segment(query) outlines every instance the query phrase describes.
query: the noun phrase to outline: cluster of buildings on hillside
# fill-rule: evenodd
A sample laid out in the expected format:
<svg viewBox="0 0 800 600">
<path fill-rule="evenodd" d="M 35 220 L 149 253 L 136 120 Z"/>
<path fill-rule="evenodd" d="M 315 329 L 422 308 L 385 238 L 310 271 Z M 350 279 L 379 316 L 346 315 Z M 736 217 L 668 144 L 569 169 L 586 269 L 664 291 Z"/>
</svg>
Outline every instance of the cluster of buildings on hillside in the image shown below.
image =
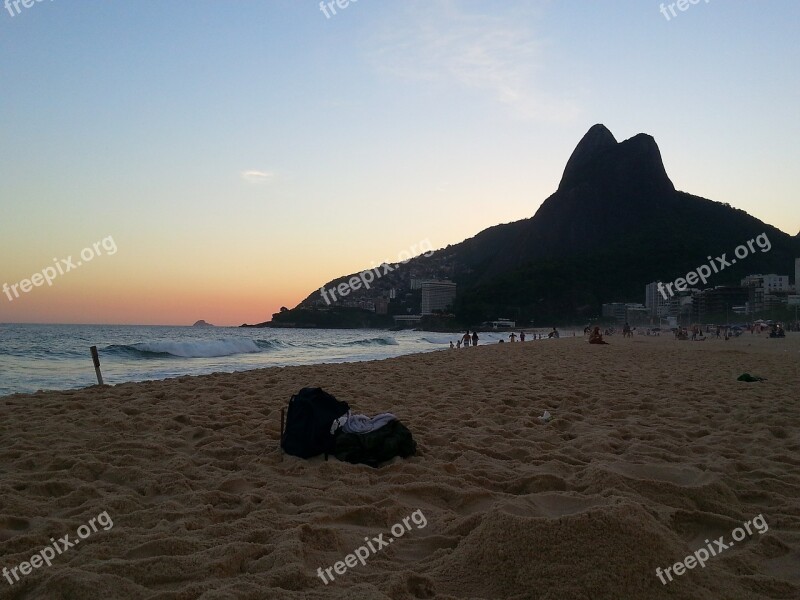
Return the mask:
<svg viewBox="0 0 800 600">
<path fill-rule="evenodd" d="M 457 284 L 449 280 L 428 279 L 410 278 L 410 288 L 403 289 L 395 287 L 379 292 L 373 290 L 371 295 L 367 292 L 339 299 L 336 303 L 337 307 L 358 308 L 370 311 L 380 315 L 387 315 L 389 311 L 389 303 L 402 297 L 419 295 L 420 299 L 418 303 L 415 301 L 410 303 L 413 307 L 408 314 L 395 316 L 395 320 L 399 323 L 411 323 L 420 321 L 423 316 L 432 315 L 449 309 L 453 304 L 456 297 Z M 315 300 L 311 304 L 322 309 L 325 305 L 321 300 Z"/>
<path fill-rule="evenodd" d="M 411 324 L 421 321 L 423 317 L 447 311 L 453 306 L 456 297 L 457 285 L 451 279 L 454 274 L 454 256 L 449 247 L 438 251 L 430 256 L 425 255 L 425 260 L 412 262 L 401 272 L 383 271 L 380 281 L 376 279 L 371 286 L 353 288 L 349 294 L 339 294 L 334 304 L 326 303 L 320 295 L 313 295 L 303 304 L 325 312 L 335 307 L 356 308 L 372 312 L 378 315 L 392 315 L 398 324 Z"/>
<path fill-rule="evenodd" d="M 704 323 L 724 317 L 727 324 L 737 315 L 746 321 L 749 316 L 789 307 L 800 307 L 800 257 L 795 262 L 794 284 L 790 285 L 789 275 L 763 274 L 749 275 L 742 279 L 739 286 L 728 285 L 705 289 L 690 288 L 667 297 L 661 291 L 664 285 L 660 282 L 653 282 L 647 285 L 645 291 L 645 303 L 613 303 L 603 304 L 602 313 L 604 317 L 613 318 L 619 324 L 627 322 L 632 326 L 653 326 L 664 323 L 671 328 L 679 324 Z"/>
<path fill-rule="evenodd" d="M 726 285 L 703 289 L 690 288 L 667 295 L 661 282 L 653 282 L 645 286 L 645 303 L 611 302 L 602 305 L 602 316 L 621 325 L 626 322 L 635 327 L 675 326 L 696 323 L 729 323 L 733 321 L 748 321 L 751 317 L 777 309 L 800 308 L 800 257 L 796 261 L 793 285 L 788 275 L 766 274 L 752 274 L 743 278 L 738 285 Z M 431 278 L 429 273 L 412 273 L 409 284 L 395 279 L 391 288 L 367 290 L 337 300 L 337 306 L 363 309 L 382 315 L 390 314 L 390 302 L 397 302 L 393 317 L 397 325 L 413 325 L 419 323 L 423 317 L 447 311 L 454 305 L 458 285 L 448 279 Z M 325 309 L 321 300 L 310 303 Z"/>
<path fill-rule="evenodd" d="M 421 296 L 420 305 L 420 312 L 416 314 L 406 314 L 394 315 L 393 319 L 397 325 L 414 325 L 419 323 L 423 317 L 447 310 L 452 307 L 456 297 L 457 285 L 451 281 L 447 280 L 425 279 L 411 278 L 411 294 L 419 290 Z"/>
</svg>

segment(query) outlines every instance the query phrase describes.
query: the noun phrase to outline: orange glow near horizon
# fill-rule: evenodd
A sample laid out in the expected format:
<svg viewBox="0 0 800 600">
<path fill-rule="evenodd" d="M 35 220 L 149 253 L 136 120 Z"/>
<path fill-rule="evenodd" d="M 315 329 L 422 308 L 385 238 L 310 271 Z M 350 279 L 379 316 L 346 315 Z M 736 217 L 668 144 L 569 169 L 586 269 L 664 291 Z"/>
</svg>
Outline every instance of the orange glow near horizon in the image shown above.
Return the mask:
<svg viewBox="0 0 800 600">
<path fill-rule="evenodd" d="M 190 325 L 201 319 L 213 324 L 223 326 L 236 326 L 246 323 L 251 324 L 269 321 L 273 313 L 278 312 L 281 306 L 294 307 L 304 296 L 300 292 L 268 297 L 253 292 L 245 293 L 231 291 L 212 294 L 199 294 L 195 289 L 161 289 L 156 293 L 119 286 L 113 288 L 60 291 L 44 288 L 37 288 L 10 303 L 4 294 L 0 304 L 0 322 L 78 324 Z"/>
<path fill-rule="evenodd" d="M 190 325 L 201 319 L 213 324 L 225 326 L 257 323 L 270 320 L 273 313 L 278 312 L 281 306 L 293 307 L 309 293 L 313 284 L 274 277 L 283 284 L 279 287 L 252 277 L 244 277 L 235 269 L 208 271 L 179 270 L 175 273 L 162 272 L 146 273 L 144 268 L 127 264 L 120 252 L 119 264 L 115 264 L 117 256 L 101 258 L 105 263 L 88 264 L 54 279 L 52 286 L 42 285 L 24 293 L 17 287 L 18 299 L 10 288 L 13 300 L 9 301 L 8 294 L 0 293 L 0 322 L 87 324 Z M 11 286 L 41 269 L 18 268 L 6 282 Z"/>
</svg>

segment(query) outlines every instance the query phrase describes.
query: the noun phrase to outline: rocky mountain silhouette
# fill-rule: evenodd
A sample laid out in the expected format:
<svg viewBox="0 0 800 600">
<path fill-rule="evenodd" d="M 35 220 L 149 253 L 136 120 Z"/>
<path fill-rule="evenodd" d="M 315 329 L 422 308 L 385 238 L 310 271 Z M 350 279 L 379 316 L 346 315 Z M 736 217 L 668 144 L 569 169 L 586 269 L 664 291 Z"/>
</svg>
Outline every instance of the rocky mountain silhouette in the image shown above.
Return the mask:
<svg viewBox="0 0 800 600">
<path fill-rule="evenodd" d="M 644 285 L 655 280 L 671 281 L 724 252 L 731 256 L 736 247 L 765 232 L 773 246 L 769 252 L 757 252 L 713 277 L 708 286 L 734 283 L 749 273 L 793 273 L 794 257 L 800 257 L 800 235 L 791 236 L 734 207 L 677 190 L 667 174 L 655 138 L 642 133 L 619 143 L 603 124 L 591 126 L 568 160 L 558 188 L 529 219 L 490 227 L 464 242 L 441 249 L 429 257 L 418 257 L 395 269 L 353 297 L 374 298 L 386 293 L 389 288 L 407 289 L 411 277 L 449 279 L 458 283 L 459 292 L 455 310 L 460 322 L 469 323 L 500 317 L 541 323 L 582 318 L 597 315 L 603 302 L 619 301 L 644 302 Z M 314 291 L 299 306 L 305 308 L 319 303 L 320 291 Z M 350 279 L 352 274 L 324 284 L 328 288 Z"/>
</svg>

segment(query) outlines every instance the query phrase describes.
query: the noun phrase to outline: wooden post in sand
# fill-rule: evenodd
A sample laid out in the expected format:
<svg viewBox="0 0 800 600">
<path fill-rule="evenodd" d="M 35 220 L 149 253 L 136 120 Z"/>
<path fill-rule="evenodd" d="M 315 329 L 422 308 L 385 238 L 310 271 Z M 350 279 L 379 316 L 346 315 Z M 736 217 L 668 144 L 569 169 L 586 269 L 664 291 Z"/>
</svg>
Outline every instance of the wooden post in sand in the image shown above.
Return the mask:
<svg viewBox="0 0 800 600">
<path fill-rule="evenodd" d="M 90 349 L 93 362 L 98 382 L 99 385 L 104 385 L 104 384 L 100 368 L 100 363 L 97 348 L 96 346 L 92 346 Z"/>
</svg>

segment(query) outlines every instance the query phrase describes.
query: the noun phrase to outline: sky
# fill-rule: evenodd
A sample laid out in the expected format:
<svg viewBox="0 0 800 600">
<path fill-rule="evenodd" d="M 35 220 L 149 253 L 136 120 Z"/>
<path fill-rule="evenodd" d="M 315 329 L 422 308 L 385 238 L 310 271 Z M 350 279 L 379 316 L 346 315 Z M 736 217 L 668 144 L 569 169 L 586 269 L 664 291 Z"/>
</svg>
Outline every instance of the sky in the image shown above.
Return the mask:
<svg viewBox="0 0 800 600">
<path fill-rule="evenodd" d="M 643 132 L 655 137 L 675 188 L 737 207 L 793 236 L 800 231 L 798 144 L 800 137 L 800 43 L 796 34 L 800 5 L 796 0 L 703 0 L 680 9 L 651 0 L 577 1 L 343 0 L 328 7 L 312 0 L 207 1 L 197 0 L 90 2 L 86 0 L 27 0 L 0 6 L 0 281 L 0 322 L 45 323 L 190 324 L 200 319 L 219 325 L 263 322 L 282 306 L 292 307 L 329 280 L 397 257 L 423 240 L 438 248 L 465 240 L 490 226 L 530 217 L 556 188 L 571 152 L 592 124 L 604 123 L 620 141 Z"/>
</svg>

